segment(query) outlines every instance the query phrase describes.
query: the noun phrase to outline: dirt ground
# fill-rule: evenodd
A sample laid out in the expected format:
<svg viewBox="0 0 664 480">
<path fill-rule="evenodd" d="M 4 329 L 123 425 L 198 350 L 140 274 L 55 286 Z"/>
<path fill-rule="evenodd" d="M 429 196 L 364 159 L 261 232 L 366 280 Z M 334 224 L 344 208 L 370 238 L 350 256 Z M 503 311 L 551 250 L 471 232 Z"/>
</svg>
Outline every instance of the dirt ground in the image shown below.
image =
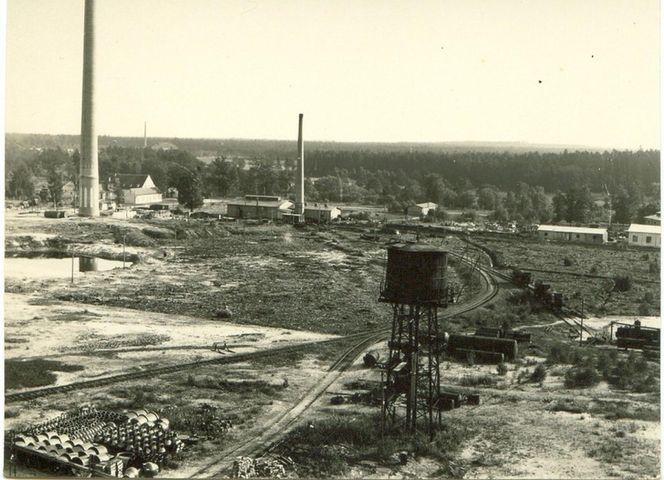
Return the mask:
<svg viewBox="0 0 664 480">
<path fill-rule="evenodd" d="M 127 238 L 126 253 L 134 263 L 130 268 L 80 275 L 73 285 L 67 278 L 5 279 L 5 355 L 13 369 L 22 361 L 45 359 L 85 367 L 77 371 L 55 371 L 57 384 L 139 368 L 218 357 L 210 348 L 217 341 L 237 352 L 325 338 L 390 326 L 390 308 L 377 302 L 385 255 L 383 243 L 360 240 L 360 231 L 201 221 L 190 222 L 53 219 L 9 214 L 6 218 L 6 254 L 26 255 L 41 251 L 93 255 L 116 260 L 122 258 L 122 238 Z M 617 391 L 603 382 L 591 389 L 565 389 L 561 381 L 567 366 L 549 367 L 543 384 L 518 383 L 518 374 L 544 361 L 544 357 L 529 353 L 499 378 L 495 366 L 467 365 L 447 360 L 443 366 L 444 385 L 481 393 L 481 405 L 464 407 L 445 413 L 445 420 L 463 429 L 465 438 L 453 455 L 465 478 L 640 478 L 656 476 L 659 471 L 659 395 Z M 221 452 L 256 435 L 295 404 L 323 377 L 340 352 L 328 347 L 239 364 L 204 366 L 190 371 L 43 398 L 5 407 L 6 428 L 14 428 L 48 418 L 85 402 L 112 409 L 148 407 L 163 410 L 175 429 L 190 436 L 204 426 L 205 418 L 193 426 L 183 419 L 198 418 L 203 403 L 217 407 L 220 417 L 233 419 L 233 429 L 224 434 L 208 433 L 200 438 L 165 476 L 190 476 Z M 304 415 L 300 422 L 316 422 L 342 410 L 357 414 L 376 414 L 378 407 L 359 404 L 330 405 L 334 394 L 351 394 L 380 381 L 380 371 L 366 369 L 359 359 Z M 442 461 L 421 455 L 402 467 L 369 461 L 349 466 L 349 475 L 358 478 L 417 478 L 437 475 Z M 531 329 L 544 350 L 548 335 L 566 338 L 568 326 L 540 317 L 530 322 L 549 325 Z M 468 315 L 449 320 L 455 331 L 473 331 Z M 468 378 L 483 375 L 497 378 L 494 385 L 468 386 Z M 620 419 L 608 414 L 620 409 L 648 413 Z M 453 238 L 441 240 L 449 249 L 461 248 Z M 474 321 L 491 312 L 483 308 L 473 317 Z M 218 318 L 221 311 L 231 312 L 229 318 Z M 520 328 L 527 328 L 528 319 L 521 319 Z M 505 301 L 506 293 L 495 301 Z"/>
</svg>

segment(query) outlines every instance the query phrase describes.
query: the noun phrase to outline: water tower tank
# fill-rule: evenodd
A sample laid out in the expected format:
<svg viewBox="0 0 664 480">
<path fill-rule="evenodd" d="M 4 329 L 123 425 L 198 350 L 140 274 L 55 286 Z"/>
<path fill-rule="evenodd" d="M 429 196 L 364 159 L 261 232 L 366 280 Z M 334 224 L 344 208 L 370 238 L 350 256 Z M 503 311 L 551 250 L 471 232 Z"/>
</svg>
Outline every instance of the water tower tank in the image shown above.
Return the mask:
<svg viewBox="0 0 664 480">
<path fill-rule="evenodd" d="M 446 272 L 447 266 L 447 252 L 437 247 L 423 244 L 396 244 L 388 247 L 386 274 L 381 290 L 381 301 L 393 303 L 420 305 L 430 304 L 443 306 L 447 304 Z"/>
</svg>

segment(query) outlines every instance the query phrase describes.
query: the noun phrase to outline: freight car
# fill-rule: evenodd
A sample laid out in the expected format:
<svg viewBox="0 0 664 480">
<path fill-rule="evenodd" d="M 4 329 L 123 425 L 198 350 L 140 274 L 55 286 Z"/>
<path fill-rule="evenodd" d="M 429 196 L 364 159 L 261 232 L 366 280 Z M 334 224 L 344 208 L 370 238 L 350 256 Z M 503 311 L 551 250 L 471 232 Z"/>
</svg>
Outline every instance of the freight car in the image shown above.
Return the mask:
<svg viewBox="0 0 664 480">
<path fill-rule="evenodd" d="M 540 281 L 536 281 L 533 287 L 533 295 L 535 299 L 547 307 L 555 311 L 560 311 L 563 306 L 563 295 L 562 293 L 551 290 L 551 286 Z"/>
<path fill-rule="evenodd" d="M 619 348 L 648 349 L 660 349 L 660 329 L 641 326 L 640 321 L 636 320 L 633 325 L 623 324 L 617 328 L 615 335 L 616 337 L 616 344 Z"/>
<path fill-rule="evenodd" d="M 448 345 L 448 352 L 453 355 L 457 354 L 457 350 L 475 350 L 484 352 L 503 353 L 506 359 L 511 360 L 515 359 L 518 354 L 518 346 L 516 341 L 512 339 L 506 339 L 467 335 L 452 334 L 449 338 Z"/>
</svg>

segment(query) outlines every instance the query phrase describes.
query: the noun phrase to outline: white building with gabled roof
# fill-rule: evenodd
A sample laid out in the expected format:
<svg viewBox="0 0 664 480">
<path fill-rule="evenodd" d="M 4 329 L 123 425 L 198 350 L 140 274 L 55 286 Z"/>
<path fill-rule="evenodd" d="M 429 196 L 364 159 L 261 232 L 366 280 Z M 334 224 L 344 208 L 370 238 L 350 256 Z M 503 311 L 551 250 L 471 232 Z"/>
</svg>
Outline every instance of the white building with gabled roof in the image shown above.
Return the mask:
<svg viewBox="0 0 664 480">
<path fill-rule="evenodd" d="M 650 225 L 636 224 L 632 223 L 627 231 L 629 245 L 651 247 L 659 248 L 661 244 L 661 226 L 657 225 Z"/>
</svg>

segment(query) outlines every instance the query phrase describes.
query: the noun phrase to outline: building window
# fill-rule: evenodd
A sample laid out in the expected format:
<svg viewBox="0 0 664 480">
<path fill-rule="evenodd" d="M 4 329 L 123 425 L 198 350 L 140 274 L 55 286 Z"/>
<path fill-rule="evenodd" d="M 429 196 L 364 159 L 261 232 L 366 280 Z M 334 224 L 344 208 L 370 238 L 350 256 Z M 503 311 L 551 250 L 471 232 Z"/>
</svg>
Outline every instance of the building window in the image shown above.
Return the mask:
<svg viewBox="0 0 664 480">
<path fill-rule="evenodd" d="M 646 236 L 646 243 L 649 244 L 652 242 L 652 237 L 650 236 Z"/>
<path fill-rule="evenodd" d="M 580 238 L 580 234 L 576 234 L 576 237 L 577 239 Z"/>
<path fill-rule="evenodd" d="M 634 235 L 632 237 L 632 242 L 634 243 L 638 243 L 638 236 Z"/>
<path fill-rule="evenodd" d="M 544 232 L 544 236 L 548 236 L 548 232 Z"/>
</svg>

